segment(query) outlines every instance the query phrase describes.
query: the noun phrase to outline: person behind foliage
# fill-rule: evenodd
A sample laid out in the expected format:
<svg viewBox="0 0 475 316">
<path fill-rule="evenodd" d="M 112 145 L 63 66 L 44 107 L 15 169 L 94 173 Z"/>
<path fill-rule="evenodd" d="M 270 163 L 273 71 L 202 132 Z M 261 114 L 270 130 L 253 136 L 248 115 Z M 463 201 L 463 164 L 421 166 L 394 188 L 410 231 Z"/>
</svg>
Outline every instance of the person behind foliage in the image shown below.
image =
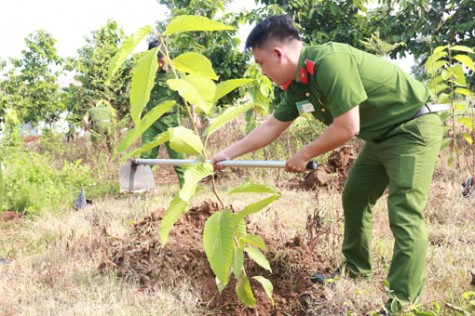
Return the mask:
<svg viewBox="0 0 475 316">
<path fill-rule="evenodd" d="M 100 100 L 95 107 L 91 107 L 86 113 L 83 117 L 83 126 L 86 131 L 90 131 L 91 135 L 91 140 L 93 145 L 96 149 L 105 143 L 110 154 L 113 152 L 114 140 L 114 115 L 110 107 L 106 106 L 105 101 Z"/>
<path fill-rule="evenodd" d="M 179 105 L 184 105 L 183 101 L 178 92 L 171 90 L 166 83 L 167 80 L 175 78 L 165 61 L 165 59 L 160 41 L 156 40 L 150 42 L 148 48 L 149 50 L 157 47 L 160 47 L 157 55 L 159 68 L 155 78 L 155 83 L 150 95 L 150 99 L 146 106 L 146 111 L 150 111 L 156 106 L 167 100 L 173 100 Z M 152 142 L 156 137 L 158 135 L 166 131 L 170 128 L 180 126 L 180 119 L 178 111 L 178 106 L 174 106 L 171 110 L 163 115 L 152 125 L 146 130 L 142 136 L 142 145 Z M 170 159 L 185 159 L 185 154 L 177 152 L 171 148 L 169 142 L 166 142 L 165 145 Z M 158 157 L 159 147 L 157 146 L 141 155 L 141 158 L 150 159 L 154 159 Z M 174 169 L 178 177 L 180 187 L 182 187 L 184 183 L 184 173 L 183 168 L 179 166 L 175 166 Z M 193 105 L 191 107 L 191 112 L 196 123 L 197 120 Z"/>
<path fill-rule="evenodd" d="M 290 172 L 303 172 L 309 160 L 331 151 L 344 144 L 356 136 L 365 141 L 365 145 L 350 172 L 342 197 L 345 220 L 343 248 L 344 264 L 332 274 L 316 274 L 310 277 L 313 281 L 322 283 L 342 272 L 353 278 L 370 276 L 373 271 L 371 257 L 372 209 L 378 199 L 388 190 L 388 206 L 390 227 L 395 239 L 392 261 L 387 278 L 390 290 L 395 295 L 387 301 L 382 313 L 414 303 L 421 295 L 425 281 L 425 271 L 428 240 L 423 214 L 428 198 L 428 192 L 443 135 L 443 128 L 440 118 L 430 110 L 428 89 L 393 64 L 378 57 L 342 43 L 330 42 L 322 45 L 308 46 L 302 42 L 291 18 L 284 15 L 269 17 L 255 26 L 246 40 L 246 49 L 251 48 L 256 63 L 261 66 L 262 72 L 285 91 L 285 95 L 271 117 L 247 136 L 215 154 L 211 160 L 217 170 L 222 170 L 219 161 L 233 159 L 266 146 L 280 136 L 300 114 L 310 113 L 314 118 L 323 122 L 327 127 L 325 132 L 289 157 L 284 168 Z"/>
</svg>

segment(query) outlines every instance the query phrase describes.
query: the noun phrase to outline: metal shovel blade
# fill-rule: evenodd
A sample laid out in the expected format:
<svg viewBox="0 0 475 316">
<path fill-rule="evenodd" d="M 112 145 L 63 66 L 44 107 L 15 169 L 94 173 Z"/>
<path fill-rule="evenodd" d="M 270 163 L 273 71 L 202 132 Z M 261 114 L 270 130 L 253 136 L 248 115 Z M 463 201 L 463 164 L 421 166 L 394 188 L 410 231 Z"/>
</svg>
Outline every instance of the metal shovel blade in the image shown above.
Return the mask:
<svg viewBox="0 0 475 316">
<path fill-rule="evenodd" d="M 120 166 L 119 172 L 120 186 L 120 192 L 122 193 L 126 192 L 135 193 L 139 193 L 149 191 L 155 191 L 156 189 L 155 183 L 150 165 L 139 165 L 132 162 L 128 162 Z"/>
</svg>

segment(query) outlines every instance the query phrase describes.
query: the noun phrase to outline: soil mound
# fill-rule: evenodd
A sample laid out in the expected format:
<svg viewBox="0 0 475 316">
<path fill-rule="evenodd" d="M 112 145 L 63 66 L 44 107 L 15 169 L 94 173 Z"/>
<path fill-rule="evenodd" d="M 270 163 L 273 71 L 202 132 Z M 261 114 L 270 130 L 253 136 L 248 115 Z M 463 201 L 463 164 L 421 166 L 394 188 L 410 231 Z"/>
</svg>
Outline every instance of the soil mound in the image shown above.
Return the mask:
<svg viewBox="0 0 475 316">
<path fill-rule="evenodd" d="M 103 229 L 107 241 L 102 244 L 102 260 L 98 268 L 100 272 L 113 271 L 120 276 L 138 283 L 142 290 L 152 291 L 156 287 L 171 287 L 184 280 L 188 280 L 196 292 L 200 293 L 202 308 L 211 312 L 215 315 L 256 315 L 255 310 L 245 308 L 234 292 L 235 282 L 231 281 L 220 295 L 215 284 L 215 277 L 208 264 L 202 243 L 202 237 L 205 221 L 210 215 L 219 210 L 218 203 L 208 200 L 199 206 L 190 209 L 176 224 L 165 247 L 161 245 L 158 232 L 164 209 L 159 209 L 133 225 L 132 233 L 126 238 L 119 238 L 111 236 Z M 268 249 L 264 252 L 273 270 L 272 274 L 266 271 L 252 261 L 245 259 L 245 269 L 249 277 L 261 275 L 269 279 L 273 284 L 275 305 L 273 306 L 258 282 L 251 281 L 254 294 L 257 300 L 257 310 L 260 315 L 305 315 L 306 304 L 322 296 L 321 287 L 312 285 L 309 278 L 315 272 L 328 272 L 331 265 L 323 257 L 316 253 L 313 246 L 320 235 L 311 230 L 320 229 L 317 225 L 308 225 L 312 227 L 305 236 L 298 236 L 286 242 L 279 239 L 280 233 L 276 232 L 269 236 L 260 235 L 265 241 Z M 309 222 L 316 223 L 315 219 L 309 217 Z"/>
</svg>

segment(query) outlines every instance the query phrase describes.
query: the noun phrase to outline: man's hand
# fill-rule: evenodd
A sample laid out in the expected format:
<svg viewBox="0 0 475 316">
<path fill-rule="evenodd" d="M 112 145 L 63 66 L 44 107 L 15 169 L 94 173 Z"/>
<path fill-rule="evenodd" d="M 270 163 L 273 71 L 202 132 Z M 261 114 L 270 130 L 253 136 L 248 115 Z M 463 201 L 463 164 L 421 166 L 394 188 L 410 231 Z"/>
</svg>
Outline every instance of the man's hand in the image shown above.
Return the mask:
<svg viewBox="0 0 475 316">
<path fill-rule="evenodd" d="M 221 171 L 224 169 L 224 166 L 220 165 L 219 162 L 225 160 L 230 160 L 231 158 L 227 153 L 227 149 L 224 149 L 213 156 L 210 161 L 213 165 L 216 172 Z"/>
<path fill-rule="evenodd" d="M 304 157 L 301 151 L 297 152 L 293 156 L 288 159 L 285 166 L 285 170 L 288 172 L 301 173 L 306 171 L 306 167 L 308 163 L 310 160 L 310 158 Z"/>
</svg>

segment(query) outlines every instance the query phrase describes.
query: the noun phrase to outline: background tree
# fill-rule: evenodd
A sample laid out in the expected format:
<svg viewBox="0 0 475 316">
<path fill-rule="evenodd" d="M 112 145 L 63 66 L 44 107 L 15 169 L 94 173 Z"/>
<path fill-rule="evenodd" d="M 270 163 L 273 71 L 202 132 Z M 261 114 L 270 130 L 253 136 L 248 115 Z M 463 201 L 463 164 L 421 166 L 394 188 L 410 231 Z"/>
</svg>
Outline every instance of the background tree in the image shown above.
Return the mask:
<svg viewBox="0 0 475 316">
<path fill-rule="evenodd" d="M 64 111 L 65 107 L 64 100 L 64 95 L 59 89 L 57 82 L 58 76 L 62 73 L 61 67 L 63 60 L 58 55 L 55 46 L 56 41 L 50 34 L 40 29 L 37 33 L 29 35 L 25 40 L 27 48 L 21 52 L 22 56 L 21 59 L 10 59 L 10 65 L 4 68 L 3 79 L 0 83 L 0 89 L 3 95 L 0 99 L 2 111 L 12 108 L 16 110 L 20 122 L 36 125 L 41 121 L 48 123 L 52 123 L 58 120 L 60 113 Z"/>
<path fill-rule="evenodd" d="M 78 125 L 82 117 L 88 109 L 94 106 L 100 101 L 104 101 L 112 106 L 117 114 L 119 120 L 129 113 L 128 87 L 131 77 L 130 71 L 132 66 L 132 61 L 127 62 L 112 79 L 108 82 L 108 65 L 125 36 L 123 31 L 115 21 L 108 20 L 105 25 L 98 30 L 91 33 L 90 37 L 86 37 L 86 44 L 82 47 L 78 49 L 78 57 L 74 59 L 69 59 L 68 69 L 75 72 L 75 78 L 80 84 L 79 86 L 71 85 L 68 89 L 69 94 L 68 103 L 68 109 L 70 113 L 70 121 Z"/>
</svg>

